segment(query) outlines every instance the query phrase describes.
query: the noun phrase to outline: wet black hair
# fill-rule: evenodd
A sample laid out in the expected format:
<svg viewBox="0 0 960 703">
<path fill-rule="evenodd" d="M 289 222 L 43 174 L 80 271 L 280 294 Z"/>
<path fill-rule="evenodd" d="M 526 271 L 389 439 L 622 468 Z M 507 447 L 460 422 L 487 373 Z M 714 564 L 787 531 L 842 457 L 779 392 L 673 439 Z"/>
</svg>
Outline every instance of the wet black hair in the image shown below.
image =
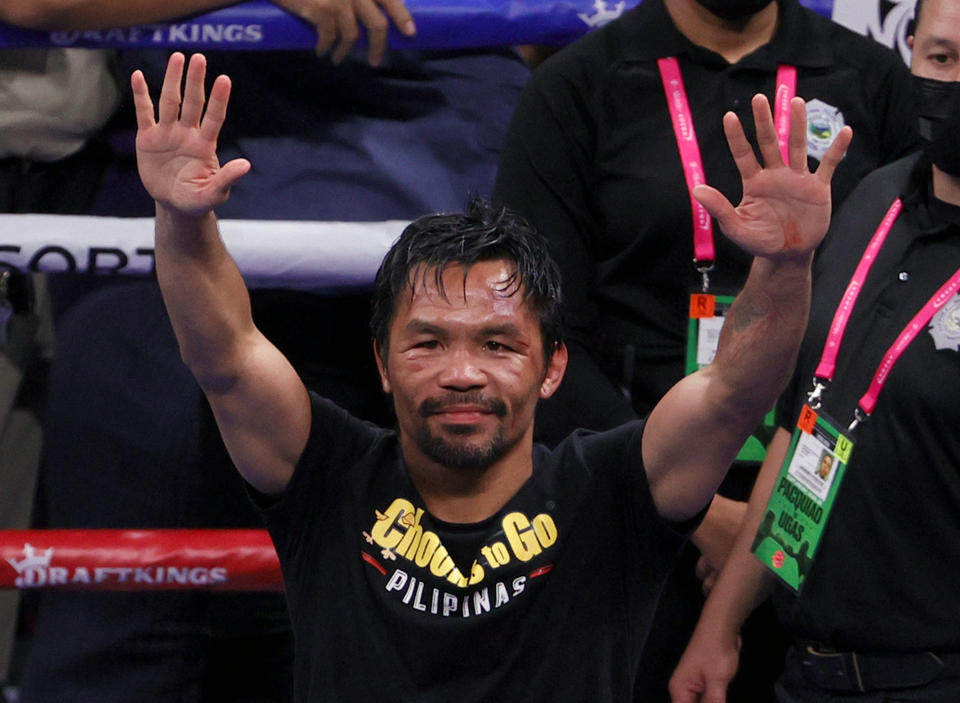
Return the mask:
<svg viewBox="0 0 960 703">
<path fill-rule="evenodd" d="M 463 214 L 435 214 L 421 217 L 407 226 L 385 256 L 375 278 L 370 328 L 381 354 L 385 356 L 389 341 L 389 329 L 395 313 L 397 297 L 403 292 L 415 288 L 418 276 L 423 284 L 429 275 L 437 290 L 445 296 L 442 277 L 446 267 L 462 264 L 466 272 L 477 262 L 503 259 L 513 263 L 516 269 L 504 282 L 501 290 L 505 295 L 524 294 L 524 302 L 530 305 L 539 320 L 545 358 L 548 362 L 562 340 L 561 290 L 559 269 L 549 254 L 546 241 L 527 221 L 511 210 L 475 196 L 468 203 Z"/>
</svg>

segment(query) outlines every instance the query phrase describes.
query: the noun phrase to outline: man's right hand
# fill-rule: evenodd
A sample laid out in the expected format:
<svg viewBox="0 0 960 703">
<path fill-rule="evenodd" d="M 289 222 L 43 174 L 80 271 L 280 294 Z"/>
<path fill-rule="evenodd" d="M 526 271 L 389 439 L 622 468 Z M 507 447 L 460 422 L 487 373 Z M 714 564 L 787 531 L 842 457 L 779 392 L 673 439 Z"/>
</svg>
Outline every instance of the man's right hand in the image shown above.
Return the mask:
<svg viewBox="0 0 960 703">
<path fill-rule="evenodd" d="M 331 58 L 334 63 L 340 63 L 349 53 L 359 37 L 359 22 L 366 30 L 369 46 L 368 59 L 371 66 L 379 66 L 386 51 L 389 22 L 392 21 L 402 34 L 409 37 L 414 35 L 416 31 L 413 19 L 402 0 L 273 0 L 276 4 L 316 26 L 318 36 L 316 51 L 319 56 L 332 51 Z"/>
<path fill-rule="evenodd" d="M 736 633 L 730 634 L 717 631 L 706 632 L 698 625 L 669 682 L 669 689 L 672 703 L 725 703 L 727 688 L 736 673 L 739 661 L 740 638 Z"/>
<path fill-rule="evenodd" d="M 155 120 L 154 107 L 142 71 L 135 71 L 131 77 L 138 127 L 136 147 L 139 174 L 146 189 L 158 204 L 185 215 L 198 216 L 206 214 L 225 201 L 233 184 L 251 168 L 246 159 L 234 159 L 221 167 L 216 152 L 217 140 L 225 117 L 230 91 L 230 80 L 225 76 L 219 76 L 214 83 L 207 102 L 204 84 L 206 62 L 203 54 L 195 54 L 191 57 L 181 101 L 181 82 L 185 60 L 183 53 L 176 52 L 170 56 L 158 104 L 158 115 Z"/>
</svg>

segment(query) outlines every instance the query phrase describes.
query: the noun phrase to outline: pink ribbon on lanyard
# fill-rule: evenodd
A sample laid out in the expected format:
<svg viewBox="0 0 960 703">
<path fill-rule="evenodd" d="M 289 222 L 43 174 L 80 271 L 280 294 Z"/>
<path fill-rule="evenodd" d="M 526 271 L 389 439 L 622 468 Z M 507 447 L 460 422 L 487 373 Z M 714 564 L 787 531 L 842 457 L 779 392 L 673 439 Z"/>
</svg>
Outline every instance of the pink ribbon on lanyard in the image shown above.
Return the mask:
<svg viewBox="0 0 960 703">
<path fill-rule="evenodd" d="M 705 183 L 701 154 L 696 136 L 692 117 L 678 61 L 675 57 L 665 57 L 657 61 L 687 184 L 693 216 L 694 258 L 696 262 L 713 262 L 715 258 L 712 219 L 704 207 L 693 197 L 692 192 L 696 186 Z"/>
<path fill-rule="evenodd" d="M 695 186 L 705 183 L 702 159 L 687 96 L 677 57 L 663 57 L 657 61 L 688 190 L 693 216 L 694 262 L 712 265 L 715 255 L 712 220 L 705 208 L 692 196 Z M 788 164 L 790 120 L 790 101 L 796 93 L 796 68 L 782 64 L 778 69 L 776 81 L 777 85 L 774 112 L 774 121 L 784 162 Z"/>
<path fill-rule="evenodd" d="M 780 65 L 777 70 L 774 114 L 775 116 L 774 122 L 782 157 L 784 164 L 789 165 L 789 138 L 791 117 L 790 116 L 790 102 L 796 95 L 797 72 L 795 67 L 787 65 Z"/>
<path fill-rule="evenodd" d="M 835 313 L 819 363 L 815 372 L 815 382 L 831 381 L 835 373 L 837 356 L 854 307 L 868 275 L 886 239 L 902 209 L 902 202 L 898 197 L 891 205 L 870 241 L 847 286 Z M 880 393 L 893 367 L 909 345 L 934 316 L 960 289 L 960 267 L 954 273 L 926 303 L 901 332 L 885 354 L 875 373 L 866 393 L 858 400 L 858 413 L 849 428 L 851 432 L 863 418 L 861 411 L 866 417 L 873 413 Z M 816 396 L 825 386 L 819 385 Z"/>
<path fill-rule="evenodd" d="M 877 256 L 902 209 L 902 202 L 898 197 L 891 205 L 870 241 L 848 284 L 831 324 L 820 361 L 815 372 L 815 378 L 827 381 L 831 381 L 835 372 L 836 361 L 845 331 L 857 299 L 872 266 Z"/>
</svg>

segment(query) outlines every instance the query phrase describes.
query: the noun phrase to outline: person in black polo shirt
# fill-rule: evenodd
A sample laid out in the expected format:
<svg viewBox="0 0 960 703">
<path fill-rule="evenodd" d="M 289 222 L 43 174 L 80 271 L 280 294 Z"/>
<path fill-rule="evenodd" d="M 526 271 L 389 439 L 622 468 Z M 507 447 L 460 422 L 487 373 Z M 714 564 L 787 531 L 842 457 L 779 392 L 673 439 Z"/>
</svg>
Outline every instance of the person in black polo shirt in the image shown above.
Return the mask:
<svg viewBox="0 0 960 703">
<path fill-rule="evenodd" d="M 676 702 L 718 701 L 736 665 L 736 630 L 747 609 L 772 590 L 779 615 L 794 641 L 778 688 L 780 701 L 916 701 L 952 703 L 960 699 L 960 612 L 956 604 L 956 578 L 960 555 L 960 452 L 956 431 L 960 390 L 960 192 L 960 1 L 925 0 L 918 9 L 912 64 L 921 97 L 921 129 L 931 140 L 924 150 L 868 175 L 838 214 L 816 260 L 812 317 L 793 382 L 779 404 L 779 430 L 770 446 L 742 532 L 706 603 L 699 625 L 674 676 L 672 688 Z M 823 531 L 798 593 L 774 576 L 790 563 L 782 555 L 763 562 L 752 554 L 758 526 L 776 497 L 789 493 L 794 502 L 782 525 L 796 524 L 804 511 L 818 517 Z M 790 489 L 791 477 L 801 474 L 800 445 L 816 439 L 818 433 L 796 432 L 798 450 L 791 449 L 791 433 L 806 414 L 804 403 L 820 417 L 831 419 L 853 445 L 850 456 L 838 451 L 829 480 L 840 481 L 828 517 L 816 512 L 816 483 L 808 483 L 802 492 Z M 773 528 L 784 534 L 777 510 Z M 779 473 L 786 456 L 791 458 L 784 475 Z"/>
<path fill-rule="evenodd" d="M 193 55 L 181 94 L 184 56 L 172 54 L 156 110 L 142 72 L 133 73 L 139 174 L 156 204 L 156 275 L 183 358 L 211 405 L 226 446 L 263 510 L 280 560 L 296 643 L 295 670 L 297 701 L 626 701 L 633 695 L 636 666 L 665 573 L 687 531 L 695 524 L 747 435 L 787 382 L 807 318 L 811 258 L 830 221 L 830 179 L 852 137 L 844 127 L 813 174 L 805 163 L 804 102 L 791 100 L 790 166 L 783 163 L 769 106 L 763 95 L 752 100 L 762 168 L 733 113 L 725 116 L 725 130 L 743 178 L 743 197 L 736 209 L 719 191 L 702 185 L 695 193 L 731 237 L 755 256 L 750 275 L 731 312 L 714 363 L 678 382 L 644 420 L 604 433 L 576 433 L 554 451 L 533 444 L 534 408 L 560 385 L 567 360 L 560 315 L 560 275 L 539 235 L 511 210 L 474 201 L 466 213 L 425 216 L 411 223 L 387 254 L 376 276 L 371 331 L 381 386 L 392 398 L 398 424 L 394 432 L 361 421 L 307 389 L 292 365 L 254 324 L 244 280 L 219 237 L 214 209 L 227 200 L 231 187 L 252 168 L 246 158 L 219 163 L 215 147 L 226 112 L 231 82 L 218 76 L 206 100 L 204 57 Z"/>
<path fill-rule="evenodd" d="M 675 56 L 700 152 L 704 177 L 734 202 L 739 196 L 739 178 L 722 136 L 721 116 L 728 110 L 747 117 L 752 96 L 761 91 L 773 100 L 778 81 L 808 101 L 808 160 L 814 164 L 842 125 L 850 124 L 857 135 L 833 183 L 834 208 L 843 201 L 860 179 L 875 168 L 910 153 L 918 145 L 915 108 L 906 67 L 896 53 L 789 0 L 774 2 L 698 2 L 694 0 L 646 0 L 636 8 L 557 53 L 537 68 L 518 105 L 503 150 L 494 195 L 521 213 L 547 237 L 564 275 L 566 320 L 572 344 L 569 386 L 540 408 L 538 437 L 551 444 L 576 427 L 606 428 L 648 411 L 683 373 L 690 289 L 703 283 L 694 261 L 692 209 L 658 60 Z M 746 276 L 750 258 L 717 235 L 709 286 L 718 291 L 738 288 Z M 743 7 L 745 17 L 727 19 L 712 13 Z M 629 403 L 619 387 L 630 392 Z"/>
</svg>

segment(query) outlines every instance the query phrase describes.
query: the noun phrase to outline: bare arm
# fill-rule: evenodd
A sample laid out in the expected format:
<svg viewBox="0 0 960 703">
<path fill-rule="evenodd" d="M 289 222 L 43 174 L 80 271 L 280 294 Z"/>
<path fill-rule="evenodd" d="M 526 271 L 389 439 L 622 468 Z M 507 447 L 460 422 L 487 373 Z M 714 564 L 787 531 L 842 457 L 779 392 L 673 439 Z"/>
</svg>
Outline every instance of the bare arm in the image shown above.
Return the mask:
<svg viewBox="0 0 960 703">
<path fill-rule="evenodd" d="M 241 158 L 220 166 L 216 156 L 216 141 L 226 113 L 230 89 L 229 79 L 221 75 L 214 83 L 207 103 L 204 93 L 205 58 L 197 53 L 191 59 L 181 103 L 180 85 L 184 64 L 184 56 L 177 52 L 170 57 L 158 105 L 158 120 L 143 75 L 138 71 L 131 77 L 138 122 L 137 148 L 138 168 L 144 185 L 156 202 L 156 265 L 159 284 L 183 358 L 208 398 L 230 456 L 246 480 L 263 493 L 278 493 L 286 486 L 309 435 L 311 412 L 307 391 L 287 359 L 260 333 L 253 323 L 247 289 L 235 264 L 220 239 L 213 208 L 227 199 L 230 187 L 249 170 L 250 164 Z"/>
<path fill-rule="evenodd" d="M 697 564 L 697 574 L 703 583 L 704 592 L 708 592 L 716 575 L 725 563 L 741 528 L 747 506 L 746 502 L 732 499 L 716 494 L 713 498 L 709 508 L 700 525 L 690 538 L 701 554 Z"/>
<path fill-rule="evenodd" d="M 761 167 L 734 113 L 724 115 L 724 128 L 735 161 L 743 179 L 743 197 L 736 209 L 715 189 L 700 185 L 693 194 L 716 219 L 726 235 L 755 257 L 747 281 L 728 313 L 714 362 L 677 383 L 652 410 L 644 433 L 643 458 L 654 499 L 662 516 L 676 520 L 690 518 L 709 502 L 742 444 L 782 390 L 792 372 L 809 313 L 810 269 L 813 252 L 826 233 L 830 215 L 830 180 L 853 135 L 848 127 L 840 132 L 814 174 L 807 171 L 805 105 L 801 97 L 791 101 L 790 167 L 782 162 L 767 98 L 758 94 L 752 102 L 758 145 L 765 165 Z"/>
<path fill-rule="evenodd" d="M 0 0 L 0 21 L 27 28 L 50 30 L 93 30 L 164 21 L 236 4 L 235 0 L 89 0 Z M 366 29 L 369 43 L 369 60 L 372 65 L 379 65 L 386 50 L 388 25 L 390 21 L 407 37 L 416 33 L 415 24 L 403 0 L 271 0 L 277 5 L 312 24 L 318 31 L 316 51 L 321 55 L 331 52 L 331 57 L 337 64 L 346 57 L 358 39 L 361 25 Z"/>
<path fill-rule="evenodd" d="M 693 635 L 671 679 L 670 692 L 674 703 L 723 703 L 728 685 L 738 666 L 739 631 L 747 617 L 769 594 L 773 578 L 751 552 L 751 546 L 789 445 L 790 434 L 780 427 L 767 449 L 767 454 L 751 495 L 744 521 L 733 548 L 705 604 Z"/>
</svg>

